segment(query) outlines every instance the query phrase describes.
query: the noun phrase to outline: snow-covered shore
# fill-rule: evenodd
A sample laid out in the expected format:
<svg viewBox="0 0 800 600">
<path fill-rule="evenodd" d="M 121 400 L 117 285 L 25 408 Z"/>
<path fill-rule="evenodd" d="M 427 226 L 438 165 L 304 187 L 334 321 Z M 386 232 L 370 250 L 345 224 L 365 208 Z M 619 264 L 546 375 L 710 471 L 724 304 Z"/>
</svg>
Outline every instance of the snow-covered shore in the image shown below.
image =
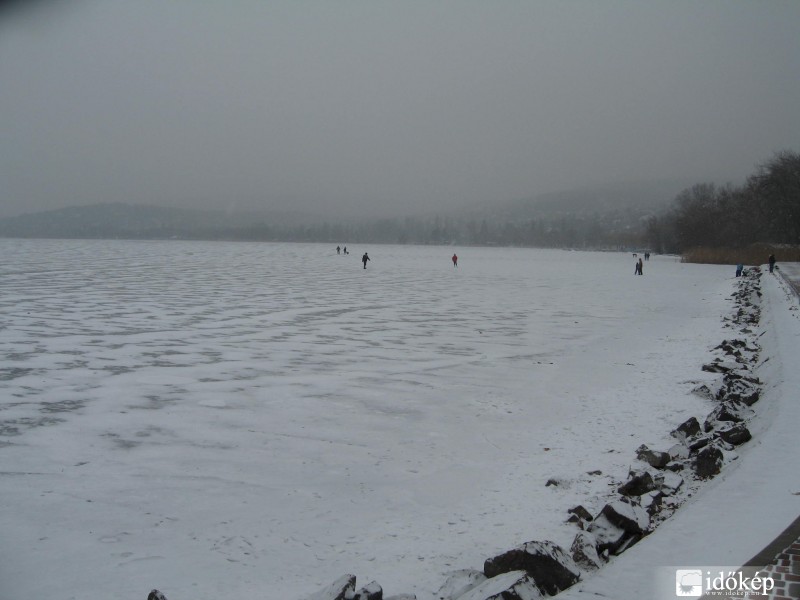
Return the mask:
<svg viewBox="0 0 800 600">
<path fill-rule="evenodd" d="M 12 596 L 79 598 L 89 591 L 111 598 L 137 598 L 156 586 L 170 598 L 303 597 L 348 571 L 363 581 L 378 580 L 389 595 L 406 591 L 430 599 L 448 570 L 482 566 L 484 559 L 531 539 L 549 539 L 568 547 L 576 528 L 565 523 L 565 507 L 581 503 L 595 512 L 626 475 L 639 445 L 670 446 L 669 432 L 686 418 L 708 412 L 711 403 L 690 391 L 714 375 L 700 371 L 712 348 L 728 335 L 723 323 L 735 282 L 731 268 L 680 264 L 671 257 L 655 257 L 636 278 L 630 254 L 460 248 L 457 270 L 442 247 L 370 247 L 372 261 L 364 272 L 355 247 L 347 258 L 319 245 L 21 241 L 1 240 L 6 260 L 0 282 L 1 341 L 6 364 L 0 386 L 2 432 L 0 578 Z M 677 517 L 580 586 L 622 585 L 612 570 L 668 534 Z M 769 320 L 790 318 L 778 283 L 766 282 L 764 295 Z M 775 533 L 759 519 L 741 515 L 739 546 Z M 779 368 L 792 343 L 768 332 L 761 339 L 765 349 L 780 348 L 764 368 Z M 762 448 L 777 427 L 766 410 L 753 448 Z M 628 588 L 639 593 L 657 562 L 642 562 Z M 719 482 L 736 477 L 757 451 L 748 449 Z M 788 377 L 768 374 L 763 407 Z M 677 513 L 681 518 L 721 484 L 714 481 Z M 768 522 L 780 522 L 798 497 L 789 495 Z M 748 485 L 739 482 L 740 503 L 755 512 Z"/>
<path fill-rule="evenodd" d="M 611 597 L 622 600 L 643 598 L 643 593 L 655 600 L 675 598 L 675 570 L 703 567 L 722 567 L 739 568 L 765 547 L 800 515 L 800 472 L 797 468 L 796 457 L 800 448 L 800 406 L 796 393 L 800 386 L 800 314 L 797 297 L 781 278 L 765 272 L 762 278 L 763 308 L 758 337 L 762 348 L 758 372 L 765 385 L 761 400 L 754 406 L 757 416 L 749 423 L 755 439 L 738 449 L 739 459 L 727 465 L 720 475 L 703 486 L 685 505 L 633 550 L 615 558 L 597 574 L 559 595 L 566 600 L 579 600 L 591 597 Z"/>
</svg>

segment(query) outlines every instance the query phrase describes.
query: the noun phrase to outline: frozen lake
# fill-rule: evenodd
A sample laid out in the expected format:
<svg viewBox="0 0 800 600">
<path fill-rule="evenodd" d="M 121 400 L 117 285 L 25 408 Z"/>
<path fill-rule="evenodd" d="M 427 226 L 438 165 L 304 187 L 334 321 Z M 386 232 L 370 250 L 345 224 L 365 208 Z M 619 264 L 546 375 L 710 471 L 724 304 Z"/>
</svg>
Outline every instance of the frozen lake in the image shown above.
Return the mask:
<svg viewBox="0 0 800 600">
<path fill-rule="evenodd" d="M 448 570 L 482 566 L 484 558 L 531 539 L 550 539 L 568 546 L 575 530 L 563 524 L 565 509 L 578 503 L 597 510 L 606 491 L 626 474 L 639 444 L 669 444 L 668 432 L 684 419 L 705 412 L 706 402 L 688 391 L 707 376 L 699 369 L 726 334 L 720 318 L 731 310 L 733 268 L 681 264 L 673 257 L 654 257 L 637 277 L 631 254 L 456 247 L 460 266 L 453 268 L 451 247 L 351 246 L 349 256 L 336 255 L 335 245 L 0 239 L 0 531 L 0 598 L 143 598 L 156 586 L 171 600 L 231 598 L 299 598 L 351 571 L 362 585 L 377 579 L 388 595 L 409 591 L 430 599 Z M 359 258 L 366 249 L 372 260 L 364 271 Z M 544 487 L 550 477 L 562 479 L 563 485 Z"/>
</svg>

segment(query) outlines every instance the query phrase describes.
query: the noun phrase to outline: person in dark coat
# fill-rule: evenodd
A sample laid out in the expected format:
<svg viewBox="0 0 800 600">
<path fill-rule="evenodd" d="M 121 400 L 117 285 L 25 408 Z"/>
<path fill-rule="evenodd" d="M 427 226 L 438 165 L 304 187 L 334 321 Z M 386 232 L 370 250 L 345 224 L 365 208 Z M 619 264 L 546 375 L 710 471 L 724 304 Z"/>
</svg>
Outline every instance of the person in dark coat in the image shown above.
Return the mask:
<svg viewBox="0 0 800 600">
<path fill-rule="evenodd" d="M 769 272 L 773 274 L 775 263 L 776 263 L 776 259 L 774 254 L 770 254 L 769 257 Z"/>
<path fill-rule="evenodd" d="M 367 267 L 367 262 L 371 260 L 370 259 L 366 251 L 362 257 L 363 268 L 366 269 Z"/>
</svg>

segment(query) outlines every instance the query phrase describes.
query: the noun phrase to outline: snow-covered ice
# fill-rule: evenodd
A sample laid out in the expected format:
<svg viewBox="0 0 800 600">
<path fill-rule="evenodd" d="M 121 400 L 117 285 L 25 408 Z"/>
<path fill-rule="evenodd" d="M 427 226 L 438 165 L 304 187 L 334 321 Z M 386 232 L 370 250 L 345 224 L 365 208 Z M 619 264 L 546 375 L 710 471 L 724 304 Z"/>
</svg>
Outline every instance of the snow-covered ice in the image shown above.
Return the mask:
<svg viewBox="0 0 800 600">
<path fill-rule="evenodd" d="M 567 508 L 580 503 L 596 513 L 636 461 L 635 450 L 641 443 L 663 450 L 674 444 L 668 432 L 687 418 L 709 413 L 712 403 L 689 391 L 715 375 L 699 370 L 714 346 L 731 334 L 723 326 L 735 284 L 732 267 L 681 264 L 673 257 L 654 257 L 637 277 L 631 254 L 458 247 L 459 267 L 451 266 L 452 247 L 350 246 L 351 255 L 336 255 L 335 245 L 181 242 L 0 240 L 4 260 L 0 269 L 0 579 L 3 597 L 56 598 L 143 598 L 155 586 L 172 599 L 304 597 L 351 571 L 362 584 L 377 579 L 388 595 L 406 592 L 430 599 L 449 571 L 482 566 L 485 559 L 529 540 L 552 540 L 568 548 L 577 529 L 564 523 Z M 372 259 L 364 271 L 359 258 L 365 249 Z"/>
</svg>

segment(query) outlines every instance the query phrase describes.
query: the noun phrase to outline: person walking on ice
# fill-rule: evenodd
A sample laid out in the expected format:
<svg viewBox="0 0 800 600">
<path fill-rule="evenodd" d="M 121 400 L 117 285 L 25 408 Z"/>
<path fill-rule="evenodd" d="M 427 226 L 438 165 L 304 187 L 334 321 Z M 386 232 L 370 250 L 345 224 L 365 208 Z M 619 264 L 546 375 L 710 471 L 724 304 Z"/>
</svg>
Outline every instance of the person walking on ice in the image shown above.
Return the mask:
<svg viewBox="0 0 800 600">
<path fill-rule="evenodd" d="M 370 259 L 367 253 L 366 251 L 362 257 L 363 268 L 366 269 L 367 267 L 367 262 L 371 260 Z"/>
<path fill-rule="evenodd" d="M 454 253 L 452 257 L 453 266 L 455 267 L 459 266 L 457 264 L 458 258 L 456 254 Z"/>
</svg>

